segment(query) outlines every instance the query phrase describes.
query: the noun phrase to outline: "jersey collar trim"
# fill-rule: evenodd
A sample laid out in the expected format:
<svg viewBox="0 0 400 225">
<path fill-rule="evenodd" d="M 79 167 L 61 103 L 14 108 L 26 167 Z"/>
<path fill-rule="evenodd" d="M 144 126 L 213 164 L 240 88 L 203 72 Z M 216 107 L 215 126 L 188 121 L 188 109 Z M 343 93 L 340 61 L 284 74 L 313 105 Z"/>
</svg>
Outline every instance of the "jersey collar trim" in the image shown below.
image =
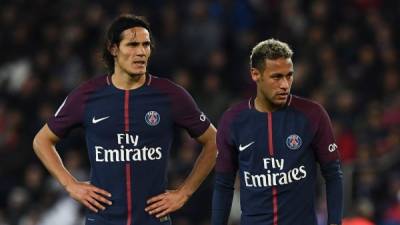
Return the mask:
<svg viewBox="0 0 400 225">
<path fill-rule="evenodd" d="M 110 87 L 111 83 L 110 80 L 111 76 L 112 75 L 107 75 L 106 78 L 107 85 L 109 85 Z"/>
<path fill-rule="evenodd" d="M 147 85 L 148 87 L 151 83 L 152 79 L 152 75 L 148 74 L 147 77 L 148 80 Z"/>
<path fill-rule="evenodd" d="M 248 101 L 248 105 L 249 109 L 255 109 L 254 102 L 255 104 L 255 97 L 250 97 Z M 292 94 L 289 94 L 288 99 L 284 107 L 286 107 L 290 106 L 290 105 L 292 101 Z"/>
</svg>

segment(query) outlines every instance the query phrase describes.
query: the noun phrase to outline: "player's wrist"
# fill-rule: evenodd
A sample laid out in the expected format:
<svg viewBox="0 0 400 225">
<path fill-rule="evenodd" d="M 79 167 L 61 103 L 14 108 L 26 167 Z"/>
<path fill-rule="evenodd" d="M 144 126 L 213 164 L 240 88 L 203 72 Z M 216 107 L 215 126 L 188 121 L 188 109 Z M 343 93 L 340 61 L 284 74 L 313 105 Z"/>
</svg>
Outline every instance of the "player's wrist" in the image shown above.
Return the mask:
<svg viewBox="0 0 400 225">
<path fill-rule="evenodd" d="M 68 188 L 69 187 L 77 182 L 77 180 L 73 178 L 71 178 L 64 180 L 60 181 L 60 182 L 63 187 L 63 188 L 67 190 Z"/>
<path fill-rule="evenodd" d="M 190 190 L 190 189 L 183 186 L 184 187 L 179 188 L 178 191 L 184 196 L 188 199 L 192 196 L 193 192 L 193 191 Z"/>
</svg>

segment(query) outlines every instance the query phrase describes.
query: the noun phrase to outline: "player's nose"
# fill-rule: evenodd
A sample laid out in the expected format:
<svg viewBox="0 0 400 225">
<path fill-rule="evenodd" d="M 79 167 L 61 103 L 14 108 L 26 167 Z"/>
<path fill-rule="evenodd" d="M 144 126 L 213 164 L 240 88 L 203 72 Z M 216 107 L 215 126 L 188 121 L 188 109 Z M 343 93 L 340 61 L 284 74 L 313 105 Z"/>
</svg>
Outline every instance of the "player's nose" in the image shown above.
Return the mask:
<svg viewBox="0 0 400 225">
<path fill-rule="evenodd" d="M 145 56 L 146 55 L 146 51 L 144 46 L 139 46 L 137 50 L 137 55 L 140 56 Z"/>
<path fill-rule="evenodd" d="M 286 79 L 281 79 L 280 84 L 280 88 L 285 90 L 289 89 L 290 85 L 290 81 Z"/>
</svg>

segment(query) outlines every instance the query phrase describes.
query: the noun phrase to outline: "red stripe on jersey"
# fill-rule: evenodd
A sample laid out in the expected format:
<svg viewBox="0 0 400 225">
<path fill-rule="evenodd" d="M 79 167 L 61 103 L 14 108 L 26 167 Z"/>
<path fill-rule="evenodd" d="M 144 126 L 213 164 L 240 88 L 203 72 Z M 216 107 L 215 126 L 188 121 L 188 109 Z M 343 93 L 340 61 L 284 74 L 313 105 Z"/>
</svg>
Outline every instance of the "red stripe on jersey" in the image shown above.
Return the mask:
<svg viewBox="0 0 400 225">
<path fill-rule="evenodd" d="M 131 225 L 132 221 L 132 195 L 131 184 L 132 182 L 131 167 L 130 163 L 126 163 L 125 168 L 126 181 L 127 205 L 127 220 L 126 225 Z M 124 128 L 125 132 L 129 132 L 129 90 L 125 90 L 124 103 Z"/>
<path fill-rule="evenodd" d="M 268 135 L 269 151 L 270 155 L 272 156 L 274 155 L 273 142 L 272 120 L 272 113 L 268 113 Z"/>
<path fill-rule="evenodd" d="M 125 132 L 128 132 L 129 130 L 129 90 L 127 90 L 125 91 L 124 106 L 124 118 Z"/>
<path fill-rule="evenodd" d="M 273 208 L 273 225 L 278 225 L 278 196 L 277 187 L 272 187 Z M 274 154 L 273 142 L 273 138 L 272 121 L 272 113 L 268 113 L 268 133 L 269 153 L 272 158 Z"/>
<path fill-rule="evenodd" d="M 277 197 L 278 197 L 277 189 L 276 187 L 272 187 L 273 203 L 273 224 L 276 225 L 278 224 L 278 204 L 277 200 L 278 201 Z"/>
<path fill-rule="evenodd" d="M 131 167 L 129 163 L 127 163 L 125 167 L 126 177 L 126 182 L 127 200 L 127 220 L 126 225 L 131 225 L 132 221 L 132 200 L 131 183 Z"/>
</svg>

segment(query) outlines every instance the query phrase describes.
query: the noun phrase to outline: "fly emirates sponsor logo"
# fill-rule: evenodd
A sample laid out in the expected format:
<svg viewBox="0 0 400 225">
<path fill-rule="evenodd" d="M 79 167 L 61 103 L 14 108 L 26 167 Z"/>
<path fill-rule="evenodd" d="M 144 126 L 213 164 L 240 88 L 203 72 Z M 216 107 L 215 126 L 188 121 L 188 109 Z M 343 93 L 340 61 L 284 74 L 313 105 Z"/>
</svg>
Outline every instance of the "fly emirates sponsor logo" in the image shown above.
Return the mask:
<svg viewBox="0 0 400 225">
<path fill-rule="evenodd" d="M 304 164 L 296 168 L 292 168 L 286 172 L 283 172 L 285 162 L 284 159 L 278 159 L 273 157 L 271 158 L 263 158 L 263 162 L 265 173 L 261 174 L 253 174 L 247 171 L 243 172 L 245 184 L 248 187 L 268 187 L 280 185 L 285 185 L 303 179 L 307 176 L 307 173 Z M 271 169 L 282 171 L 282 172 L 277 172 L 271 173 Z"/>
<path fill-rule="evenodd" d="M 96 162 L 110 162 L 139 161 L 158 160 L 162 158 L 161 147 L 148 147 L 150 146 L 137 147 L 139 142 L 139 135 L 134 135 L 123 133 L 118 133 L 117 136 L 117 142 L 120 147 L 117 149 L 106 149 L 101 146 L 95 146 L 95 156 Z"/>
</svg>

